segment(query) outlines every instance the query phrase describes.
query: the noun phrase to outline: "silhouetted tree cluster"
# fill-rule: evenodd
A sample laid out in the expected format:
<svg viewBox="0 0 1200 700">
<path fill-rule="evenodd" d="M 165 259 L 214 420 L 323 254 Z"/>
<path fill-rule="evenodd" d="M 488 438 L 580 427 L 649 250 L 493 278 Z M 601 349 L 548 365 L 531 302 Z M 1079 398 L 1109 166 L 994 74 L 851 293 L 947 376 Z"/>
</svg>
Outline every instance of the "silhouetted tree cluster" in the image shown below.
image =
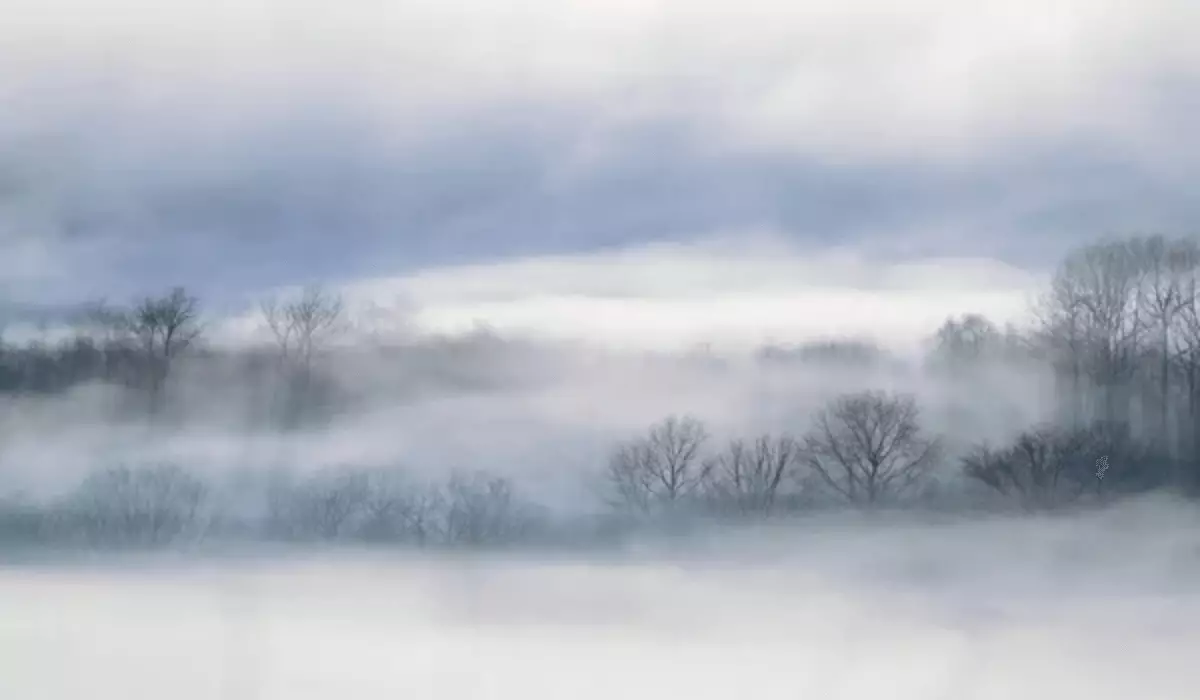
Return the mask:
<svg viewBox="0 0 1200 700">
<path fill-rule="evenodd" d="M 1029 333 L 1001 332 L 980 316 L 948 322 L 938 334 L 933 353 L 941 365 L 964 370 L 997 356 L 1042 363 L 1053 371 L 1058 399 L 1058 417 L 1053 428 L 1074 435 L 1096 430 L 1111 431 L 1154 446 L 1170 458 L 1172 472 L 1164 477 L 1153 464 L 1144 480 L 1192 494 L 1200 484 L 1200 299 L 1200 247 L 1195 239 L 1150 236 L 1100 242 L 1071 251 L 1058 267 L 1047 290 L 1034 309 L 1035 324 Z"/>
<path fill-rule="evenodd" d="M 262 512 L 234 516 L 229 513 L 216 484 L 173 464 L 110 467 L 90 474 L 76 487 L 61 497 L 43 502 L 9 496 L 0 501 L 0 531 L 3 541 L 71 544 L 95 547 L 149 547 L 195 543 L 207 538 L 250 537 L 299 542 L 353 542 L 424 547 L 491 546 L 510 544 L 537 536 L 542 525 L 540 511 L 518 494 L 510 480 L 480 472 L 455 472 L 442 482 L 421 482 L 410 478 L 405 472 L 391 469 L 326 468 L 304 478 L 278 479 L 267 485 Z"/>
<path fill-rule="evenodd" d="M 1028 509 L 1051 509 L 1114 495 L 1144 492 L 1171 483 L 1173 460 L 1167 452 L 1132 437 L 1127 425 L 1098 422 L 1082 428 L 1042 426 L 1023 431 L 1010 444 L 997 448 L 981 444 L 962 457 L 961 462 L 965 474 Z"/>
<path fill-rule="evenodd" d="M 1066 255 L 1034 310 L 1031 328 L 999 327 L 979 313 L 949 319 L 930 337 L 924 368 L 958 383 L 996 366 L 1039 368 L 1054 380 L 1056 403 L 1053 421 L 1021 428 L 1005 442 L 966 444 L 929 431 L 914 395 L 868 389 L 835 397 L 788 431 L 715 441 L 707 425 L 694 416 L 671 416 L 613 447 L 599 472 L 604 499 L 614 512 L 632 519 L 659 516 L 762 517 L 836 503 L 860 508 L 920 504 L 956 498 L 971 484 L 991 494 L 998 502 L 1032 510 L 1079 506 L 1160 488 L 1195 494 L 1200 484 L 1200 245 L 1194 239 L 1145 236 L 1086 245 Z M 250 524 L 224 512 L 215 484 L 174 465 L 102 468 L 61 498 L 44 503 L 10 494 L 0 498 L 0 531 L 6 539 L 50 539 L 88 544 L 158 545 L 235 530 L 295 541 L 348 541 L 433 546 L 504 544 L 546 534 L 546 521 L 510 480 L 481 472 L 455 472 L 440 483 L 419 481 L 402 470 L 341 467 L 272 481 L 264 490 L 261 518 Z M 312 287 L 260 304 L 261 324 L 270 342 L 242 350 L 204 349 L 200 303 L 181 288 L 122 307 L 96 303 L 80 311 L 68 336 L 52 342 L 47 334 L 21 346 L 0 342 L 0 394 L 56 394 L 90 382 L 117 387 L 135 413 L 159 419 L 185 395 L 174 391 L 188 362 L 212 362 L 220 353 L 240 358 L 247 384 L 263 384 L 262 425 L 301 429 L 331 416 L 340 390 L 327 367 L 349 320 L 340 296 Z M 757 358 L 766 363 L 808 363 L 856 371 L 896 360 L 883 349 L 865 341 L 820 341 L 797 346 L 765 348 Z M 466 352 L 501 355 L 505 344 L 487 333 L 488 346 L 438 345 L 437 355 L 468 366 Z"/>
<path fill-rule="evenodd" d="M 511 544 L 533 534 L 538 521 L 536 508 L 517 494 L 511 480 L 481 472 L 454 472 L 443 482 L 429 482 L 412 479 L 406 472 L 394 469 L 362 469 L 345 467 L 325 469 L 301 480 L 282 480 L 270 485 L 266 525 L 269 536 L 306 541 L 354 541 L 378 543 L 401 543 L 418 546 L 474 546 Z"/>
<path fill-rule="evenodd" d="M 148 297 L 128 307 L 115 307 L 102 303 L 87 305 L 79 313 L 70 336 L 53 344 L 39 338 L 21 349 L 0 344 L 0 391 L 14 393 L 58 393 L 88 382 L 103 382 L 136 390 L 142 398 L 145 410 L 154 415 L 159 409 L 175 363 L 200 335 L 199 302 L 182 288 L 176 288 L 161 297 Z"/>
<path fill-rule="evenodd" d="M 69 319 L 67 335 L 51 342 L 47 332 L 21 346 L 0 341 L 0 394 L 39 395 L 59 394 L 85 384 L 101 384 L 122 389 L 128 415 L 159 416 L 170 402 L 171 384 L 181 361 L 223 360 L 222 355 L 233 355 L 247 379 L 268 376 L 267 399 L 261 423 L 286 428 L 302 428 L 327 417 L 337 391 L 324 369 L 324 357 L 338 334 L 350 325 L 341 297 L 313 285 L 296 295 L 270 299 L 260 304 L 261 325 L 270 335 L 270 345 L 251 345 L 241 350 L 214 351 L 200 346 L 204 328 L 199 300 L 179 287 L 157 297 L 148 297 L 124 307 L 101 302 L 85 304 Z"/>
<path fill-rule="evenodd" d="M 1170 455 L 1183 458 L 1178 465 L 1195 464 L 1200 441 L 1200 406 L 1196 381 L 1200 346 L 1200 313 L 1197 285 L 1200 274 L 1200 249 L 1193 239 L 1169 239 L 1159 236 L 1098 243 L 1071 254 L 1060 267 L 1041 309 L 1040 339 L 1063 384 L 1064 423 L 1074 428 L 1096 420 L 1126 426 L 1134 436 L 1161 444 Z M 1196 485 L 1195 469 L 1174 473 L 1175 486 L 1192 490 Z"/>
<path fill-rule="evenodd" d="M 62 501 L 53 505 L 46 518 L 47 534 L 53 538 L 99 545 L 162 545 L 187 537 L 197 538 L 203 535 L 204 517 L 203 509 L 208 492 L 207 486 L 197 477 L 174 465 L 152 465 L 137 467 L 122 466 L 101 470 L 90 475 Z"/>
<path fill-rule="evenodd" d="M 611 456 L 604 475 L 608 502 L 620 510 L 644 514 L 659 512 L 764 515 L 795 508 L 819 493 L 852 505 L 865 506 L 897 501 L 911 494 L 941 457 L 940 441 L 921 432 L 917 403 L 911 395 L 866 391 L 838 397 L 814 415 L 809 429 L 801 436 L 763 434 L 752 439 L 736 438 L 717 450 L 709 451 L 709 432 L 698 418 L 672 416 L 651 428 L 647 434 L 619 445 Z"/>
</svg>

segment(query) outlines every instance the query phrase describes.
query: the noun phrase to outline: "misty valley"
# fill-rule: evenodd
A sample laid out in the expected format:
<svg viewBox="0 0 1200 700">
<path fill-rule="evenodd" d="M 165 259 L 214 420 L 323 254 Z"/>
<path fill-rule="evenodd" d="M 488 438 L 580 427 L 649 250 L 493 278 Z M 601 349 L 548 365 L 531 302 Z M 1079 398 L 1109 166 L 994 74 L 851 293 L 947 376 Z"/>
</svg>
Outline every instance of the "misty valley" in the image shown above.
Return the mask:
<svg viewBox="0 0 1200 700">
<path fill-rule="evenodd" d="M 1191 698 L 1198 687 L 1188 651 L 1200 642 L 1200 248 L 1193 239 L 1140 237 L 1081 246 L 1063 260 L 1022 324 L 998 325 L 979 313 L 946 319 L 915 355 L 866 338 L 829 338 L 736 354 L 713 351 L 640 352 L 526 338 L 486 329 L 463 335 L 381 334 L 336 292 L 315 286 L 260 303 L 238 318 L 243 335 L 217 342 L 218 319 L 182 287 L 126 305 L 83 303 L 30 337 L 5 339 L 0 358 L 0 696 L 81 697 L 286 698 L 331 696 L 724 698 L 749 692 L 764 698 Z"/>
</svg>

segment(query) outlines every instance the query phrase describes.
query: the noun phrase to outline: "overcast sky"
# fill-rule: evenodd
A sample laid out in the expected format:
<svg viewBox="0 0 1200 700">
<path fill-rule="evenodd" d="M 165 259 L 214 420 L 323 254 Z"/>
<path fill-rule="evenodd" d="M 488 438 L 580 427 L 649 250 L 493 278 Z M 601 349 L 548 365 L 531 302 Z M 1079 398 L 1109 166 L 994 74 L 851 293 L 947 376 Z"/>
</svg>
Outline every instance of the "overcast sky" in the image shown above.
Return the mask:
<svg viewBox="0 0 1200 700">
<path fill-rule="evenodd" d="M 1193 191 L 1200 160 L 1193 126 L 1200 115 L 1200 6 L 1186 0 L 828 1 L 706 0 L 493 0 L 357 2 L 218 0 L 0 0 L 0 291 L 11 305 L 49 306 L 101 296 L 119 300 L 182 283 L 223 311 L 282 286 L 320 281 L 377 301 L 416 304 L 420 326 L 443 330 L 485 321 L 502 328 L 549 335 L 653 344 L 869 333 L 909 340 L 948 313 L 976 310 L 1014 319 L 1066 247 L 1105 234 L 1194 232 L 1200 204 Z"/>
</svg>

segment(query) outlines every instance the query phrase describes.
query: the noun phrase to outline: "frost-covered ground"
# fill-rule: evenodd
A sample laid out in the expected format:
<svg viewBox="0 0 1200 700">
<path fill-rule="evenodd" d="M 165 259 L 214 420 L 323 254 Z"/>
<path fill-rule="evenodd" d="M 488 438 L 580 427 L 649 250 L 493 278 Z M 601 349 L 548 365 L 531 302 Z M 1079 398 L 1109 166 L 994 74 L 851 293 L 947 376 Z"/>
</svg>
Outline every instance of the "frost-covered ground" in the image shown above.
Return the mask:
<svg viewBox="0 0 1200 700">
<path fill-rule="evenodd" d="M 14 564 L 0 570 L 0 698 L 67 700 L 387 698 L 821 698 L 953 699 L 1200 698 L 1200 519 L 1184 507 L 1149 503 L 1103 514 L 1065 519 L 922 524 L 897 520 L 808 522 L 692 540 L 650 543 L 621 555 L 421 557 L 370 554 L 174 560 Z"/>
</svg>

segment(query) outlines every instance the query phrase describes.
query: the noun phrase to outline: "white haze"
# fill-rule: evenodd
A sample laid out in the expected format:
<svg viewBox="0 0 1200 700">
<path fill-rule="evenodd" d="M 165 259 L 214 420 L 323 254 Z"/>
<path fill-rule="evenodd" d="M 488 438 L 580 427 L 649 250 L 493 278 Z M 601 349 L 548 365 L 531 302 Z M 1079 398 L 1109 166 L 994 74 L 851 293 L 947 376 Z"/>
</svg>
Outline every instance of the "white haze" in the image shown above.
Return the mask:
<svg viewBox="0 0 1200 700">
<path fill-rule="evenodd" d="M 247 472 L 390 464 L 436 479 L 463 468 L 507 476 L 536 503 L 577 515 L 597 506 L 591 480 L 613 446 L 670 414 L 693 414 L 708 423 L 715 438 L 806 430 L 811 412 L 838 393 L 869 388 L 915 392 L 928 429 L 961 443 L 1003 439 L 1052 415 L 1055 387 L 1047 368 L 997 364 L 951 380 L 921 369 L 915 350 L 947 315 L 975 312 L 1022 325 L 1054 259 L 1026 271 L 994 260 L 936 256 L 928 248 L 991 250 L 1005 236 L 1040 251 L 1016 226 L 1074 221 L 1041 203 L 1079 193 L 1103 217 L 1103 188 L 1065 176 L 1031 198 L 1020 191 L 1029 153 L 1096 153 L 1185 192 L 1191 184 L 1190 113 L 1170 91 L 1200 79 L 1200 5 L 1184 0 L 778 2 L 774 0 L 491 0 L 330 3 L 313 0 L 0 0 L 0 304 L 55 305 L 97 296 L 204 281 L 207 343 L 234 347 L 265 336 L 245 308 L 282 284 L 310 282 L 312 258 L 331 258 L 325 281 L 352 305 L 396 310 L 354 328 L 327 368 L 354 400 L 325 427 L 281 436 L 262 426 L 262 388 L 243 372 L 178 363 L 161 427 L 114 420 L 114 391 L 89 385 L 57 398 L 0 398 L 0 495 L 56 496 L 99 467 L 166 459 L 215 482 Z M 248 551 L 242 559 L 99 556 L 88 562 L 0 550 L 0 697 L 45 700 L 397 698 L 992 700 L 1194 699 L 1200 692 L 1200 526 L 1194 505 L 1147 499 L 1098 513 L 1047 518 L 968 520 L 802 515 L 785 524 L 639 542 L 630 552 L 425 554 Z M 630 155 L 626 136 L 657 126 L 732 174 L 701 191 L 718 200 L 746 157 L 814 167 L 818 183 L 851 169 L 915 185 L 898 196 L 921 198 L 926 176 L 980 181 L 910 220 L 901 206 L 852 231 L 785 213 L 822 204 L 819 186 L 792 195 L 790 182 L 737 216 L 671 233 L 692 244 L 652 245 L 659 219 L 646 215 L 639 245 L 598 252 L 603 231 L 570 238 L 581 221 L 637 200 L 565 198 L 537 243 L 522 246 L 530 221 L 488 201 L 442 197 L 504 148 L 486 149 L 447 169 L 427 193 L 419 187 L 454 151 L 419 149 L 463 132 L 535 134 L 536 172 L 516 185 L 550 199 Z M 345 219 L 377 230 L 379 267 L 355 264 L 353 231 L 324 225 L 313 238 L 346 236 L 343 251 L 306 248 L 289 217 L 237 219 L 155 219 L 157 187 L 196 196 L 207 214 L 285 173 L 307 184 L 257 193 L 285 214 L 299 197 L 328 198 L 339 215 L 415 192 L 416 204 Z M 896 356 L 870 369 L 755 363 L 749 352 L 761 344 L 848 338 L 877 340 Z M 445 200 L 473 239 L 400 269 L 423 207 Z M 355 199 L 356 181 L 328 182 L 322 148 L 302 158 L 311 140 L 360 166 L 333 173 L 382 173 L 411 160 L 414 174 Z M 276 238 L 236 275 L 199 254 L 211 232 L 218 242 Z M 486 235 L 511 243 L 512 258 L 476 252 Z M 6 342 L 40 337 L 42 329 L 5 327 Z M 160 236 L 178 247 L 165 256 L 145 253 Z M 461 335 L 480 324 L 497 334 Z M 950 459 L 937 477 L 957 477 Z"/>
<path fill-rule="evenodd" d="M 253 414 L 256 386 L 236 377 L 190 375 L 182 365 L 177 390 L 182 422 L 174 427 L 112 421 L 112 393 L 98 387 L 85 387 L 63 398 L 8 400 L 2 407 L 5 447 L 0 456 L 2 483 L 43 494 L 56 492 L 101 465 L 166 460 L 219 478 L 241 470 L 287 470 L 298 474 L 329 466 L 400 466 L 433 478 L 461 469 L 482 469 L 514 478 L 519 486 L 554 507 L 590 508 L 587 487 L 617 442 L 644 433 L 651 425 L 672 414 L 691 414 L 708 423 L 717 448 L 724 439 L 769 431 L 799 433 L 807 429 L 812 411 L 845 391 L 880 389 L 915 393 L 923 405 L 926 426 L 957 441 L 1000 440 L 1053 414 L 1053 385 L 1045 368 L 996 364 L 954 379 L 933 375 L 912 358 L 885 359 L 873 367 L 764 362 L 750 356 L 608 351 L 584 344 L 510 340 L 484 335 L 455 340 L 419 340 L 393 351 L 343 350 L 329 367 L 354 400 L 325 427 L 281 435 L 265 429 Z"/>
<path fill-rule="evenodd" d="M 809 518 L 778 528 L 761 527 L 690 539 L 648 541 L 625 553 L 451 558 L 374 555 L 283 556 L 263 553 L 252 561 L 214 558 L 186 563 L 150 558 L 96 564 L 31 562 L 0 570 L 0 695 L 25 698 L 151 698 L 259 700 L 347 697 L 505 698 L 774 698 L 1047 700 L 1174 699 L 1195 698 L 1194 650 L 1200 642 L 1200 524 L 1193 510 L 1171 502 L 1148 501 L 1085 517 L 933 523 L 901 518 Z"/>
<path fill-rule="evenodd" d="M 744 355 L 768 343 L 793 344 L 835 338 L 870 340 L 910 357 L 924 351 L 923 344 L 946 318 L 980 312 L 999 325 L 1026 325 L 1033 300 L 1048 284 L 1048 275 L 988 258 L 896 256 L 873 251 L 870 244 L 831 248 L 801 247 L 774 233 L 741 232 L 685 243 L 640 245 L 592 253 L 517 257 L 473 264 L 425 268 L 403 276 L 356 280 L 329 287 L 343 296 L 359 321 L 332 342 L 340 344 L 418 336 L 462 335 L 484 326 L 508 336 L 542 341 L 575 342 L 609 350 L 679 352 L 706 346 L 721 353 Z M 233 345 L 272 340 L 259 310 L 252 307 L 212 319 L 208 339 L 214 344 Z M 263 297 L 288 295 L 296 289 L 263 291 Z M 12 329 L 14 337 L 32 333 L 29 327 Z"/>
<path fill-rule="evenodd" d="M 414 307 L 414 328 L 434 332 L 463 332 L 479 322 L 508 333 L 634 349 L 677 350 L 700 344 L 742 352 L 769 342 L 795 343 L 830 337 L 864 338 L 910 353 L 947 317 L 981 312 L 998 324 L 1026 322 L 1032 298 L 1045 285 L 1046 277 L 991 259 L 934 258 L 880 259 L 868 248 L 806 250 L 785 244 L 782 236 L 742 233 L 690 244 L 649 245 L 602 253 L 539 257 L 422 271 L 408 278 L 355 282 L 347 291 L 351 300 L 407 299 Z"/>
<path fill-rule="evenodd" d="M 982 312 L 998 324 L 1027 325 L 1034 297 L 1046 284 L 1045 276 L 986 259 L 879 259 L 866 250 L 803 250 L 766 234 L 746 239 L 720 238 L 688 245 L 646 245 L 601 254 L 535 257 L 468 266 L 427 269 L 406 277 L 364 280 L 337 287 L 360 322 L 331 339 L 326 367 L 355 400 L 325 428 L 280 436 L 261 429 L 253 410 L 263 390 L 239 375 L 196 376 L 181 362 L 173 394 L 183 408 L 181 426 L 154 430 L 112 422 L 111 393 L 88 386 L 65 398 L 5 400 L 0 482 L 44 494 L 72 484 L 96 465 L 166 459 L 215 476 L 243 470 L 283 469 L 298 472 L 338 465 L 392 465 L 435 477 L 457 469 L 483 469 L 513 477 L 524 487 L 562 507 L 590 498 L 583 485 L 603 463 L 615 442 L 637 435 L 670 414 L 693 414 L 708 423 L 718 441 L 768 431 L 804 432 L 812 412 L 838 393 L 871 388 L 913 392 L 922 401 L 927 426 L 958 441 L 999 440 L 1051 415 L 1054 385 L 1044 367 L 996 365 L 954 380 L 929 374 L 920 363 L 929 338 L 946 317 Z M 752 353 L 766 345 L 849 339 L 876 343 L 893 355 L 871 368 L 759 362 Z M 229 350 L 271 340 L 258 312 L 251 310 L 207 319 L 205 340 Z M 494 329 L 495 335 L 462 335 L 478 323 Z M 371 318 L 357 312 L 369 307 L 384 311 Z M 399 351 L 378 350 L 399 343 Z"/>
</svg>

